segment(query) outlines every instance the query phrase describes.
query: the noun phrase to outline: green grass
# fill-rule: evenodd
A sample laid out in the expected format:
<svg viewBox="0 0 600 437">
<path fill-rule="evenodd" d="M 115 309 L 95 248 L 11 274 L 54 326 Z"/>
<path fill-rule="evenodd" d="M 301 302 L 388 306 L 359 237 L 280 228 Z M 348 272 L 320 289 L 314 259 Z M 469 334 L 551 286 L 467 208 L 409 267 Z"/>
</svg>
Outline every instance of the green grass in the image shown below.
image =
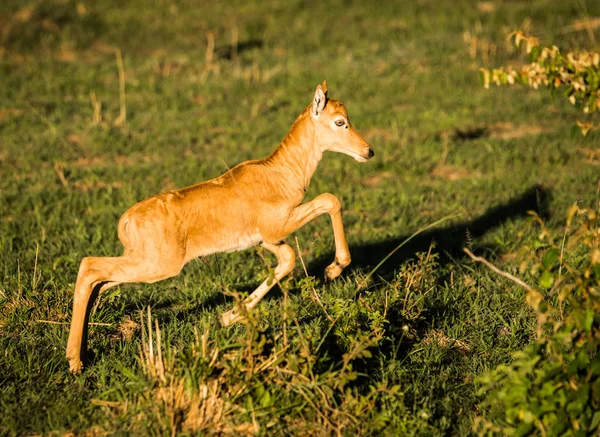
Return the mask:
<svg viewBox="0 0 600 437">
<path fill-rule="evenodd" d="M 284 2 L 132 2 L 9 1 L 0 6 L 0 342 L 0 434 L 154 434 L 206 432 L 245 434 L 313 434 L 466 435 L 478 411 L 475 379 L 485 371 L 507 361 L 531 341 L 536 320 L 524 302 L 524 290 L 472 263 L 461 251 L 466 244 L 512 273 L 518 265 L 509 255 L 517 251 L 527 222 L 526 210 L 538 210 L 552 227 L 559 227 L 573 202 L 593 206 L 600 167 L 582 149 L 597 149 L 598 132 L 582 137 L 574 122 L 585 117 L 563 99 L 524 88 L 484 90 L 478 80 L 478 68 L 520 62 L 504 37 L 522 24 L 543 43 L 593 48 L 600 34 L 564 30 L 576 20 L 600 15 L 600 5 L 593 1 L 399 2 Z M 217 314 L 232 307 L 236 294 L 249 292 L 266 276 L 269 266 L 255 249 L 192 261 L 178 277 L 160 283 L 122 286 L 105 293 L 92 316 L 89 337 L 90 362 L 81 376 L 70 376 L 64 354 L 68 329 L 70 317 L 73 286 L 81 257 L 120 255 L 116 226 L 120 215 L 134 203 L 159 192 L 213 178 L 240 161 L 266 156 L 275 148 L 323 78 L 327 80 L 330 96 L 345 103 L 355 126 L 375 148 L 375 158 L 363 166 L 344 156 L 327 153 L 312 181 L 306 199 L 328 191 L 340 197 L 353 263 L 334 283 L 321 284 L 322 268 L 333 259 L 332 231 L 327 217 L 313 221 L 295 234 L 310 276 L 298 264 L 293 276 L 265 298 L 252 324 L 220 328 Z M 165 377 L 153 376 L 139 352 L 142 342 L 139 311 L 149 306 L 160 327 L 167 368 Z M 372 269 L 414 231 L 460 210 L 462 216 L 419 235 L 392 256 L 364 283 Z M 124 55 L 127 125 L 115 126 L 120 108 L 116 49 Z M 472 55 L 464 33 L 493 45 Z M 224 409 L 219 420 L 198 413 L 198 404 Z M 207 32 L 213 32 L 216 46 L 210 64 L 206 63 Z M 214 396 L 202 397 L 203 387 L 217 387 Z M 93 99 L 100 103 L 100 119 L 95 121 Z"/>
</svg>

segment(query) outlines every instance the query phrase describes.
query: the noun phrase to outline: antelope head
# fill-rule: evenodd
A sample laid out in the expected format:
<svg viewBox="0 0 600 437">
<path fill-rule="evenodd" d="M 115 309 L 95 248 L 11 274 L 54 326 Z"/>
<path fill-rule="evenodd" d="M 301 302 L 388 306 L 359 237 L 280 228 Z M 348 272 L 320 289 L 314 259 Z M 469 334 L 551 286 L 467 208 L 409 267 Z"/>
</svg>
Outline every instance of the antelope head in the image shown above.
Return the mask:
<svg viewBox="0 0 600 437">
<path fill-rule="evenodd" d="M 336 100 L 327 98 L 327 93 L 326 80 L 323 84 L 317 85 L 314 96 L 313 102 L 310 108 L 310 114 L 315 126 L 315 138 L 322 151 L 330 151 L 343 153 L 350 156 L 359 162 L 365 162 L 374 156 L 374 152 L 372 148 L 353 127 L 349 119 L 347 111 L 344 105 Z"/>
</svg>

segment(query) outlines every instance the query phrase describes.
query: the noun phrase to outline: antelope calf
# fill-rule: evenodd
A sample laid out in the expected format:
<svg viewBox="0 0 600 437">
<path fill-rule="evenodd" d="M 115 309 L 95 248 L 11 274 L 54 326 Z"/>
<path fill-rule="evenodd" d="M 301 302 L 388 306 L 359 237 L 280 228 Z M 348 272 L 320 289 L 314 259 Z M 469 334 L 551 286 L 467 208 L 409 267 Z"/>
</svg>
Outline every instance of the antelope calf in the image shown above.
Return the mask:
<svg viewBox="0 0 600 437">
<path fill-rule="evenodd" d="M 319 215 L 328 213 L 332 221 L 336 248 L 335 259 L 326 269 L 325 274 L 328 279 L 335 279 L 351 261 L 341 216 L 341 203 L 337 197 L 328 193 L 321 194 L 311 201 L 301 204 L 310 181 L 325 151 L 342 152 L 363 163 L 374 155 L 373 149 L 350 124 L 345 106 L 336 100 L 327 98 L 326 82 L 316 87 L 313 102 L 300 114 L 277 149 L 268 158 L 243 162 L 217 178 L 189 187 L 160 194 L 135 204 L 120 218 L 117 234 L 125 249 L 121 257 L 86 257 L 81 262 L 74 293 L 73 313 L 66 353 L 72 373 L 79 373 L 82 368 L 82 341 L 86 326 L 89 301 L 95 287 L 101 292 L 121 283 L 145 282 L 150 283 L 176 276 L 187 262 L 195 258 L 219 252 L 239 251 L 259 244 L 276 255 L 277 263 L 273 278 L 267 279 L 242 302 L 247 310 L 253 309 L 275 284 L 291 272 L 295 265 L 295 252 L 283 239 Z M 243 311 L 235 308 L 221 315 L 222 325 L 229 325 L 241 319 Z"/>
</svg>

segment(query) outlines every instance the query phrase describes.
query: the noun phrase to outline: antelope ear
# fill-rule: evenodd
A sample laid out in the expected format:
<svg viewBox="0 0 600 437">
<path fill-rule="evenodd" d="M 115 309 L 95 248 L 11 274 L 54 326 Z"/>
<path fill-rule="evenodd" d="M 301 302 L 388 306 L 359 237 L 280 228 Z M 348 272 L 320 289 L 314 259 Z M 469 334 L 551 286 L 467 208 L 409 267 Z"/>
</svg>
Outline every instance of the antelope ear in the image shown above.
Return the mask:
<svg viewBox="0 0 600 437">
<path fill-rule="evenodd" d="M 315 119 L 319 117 L 324 108 L 326 104 L 326 91 L 327 93 L 326 81 L 324 81 L 322 85 L 317 85 L 315 92 L 311 109 L 311 116 Z"/>
</svg>

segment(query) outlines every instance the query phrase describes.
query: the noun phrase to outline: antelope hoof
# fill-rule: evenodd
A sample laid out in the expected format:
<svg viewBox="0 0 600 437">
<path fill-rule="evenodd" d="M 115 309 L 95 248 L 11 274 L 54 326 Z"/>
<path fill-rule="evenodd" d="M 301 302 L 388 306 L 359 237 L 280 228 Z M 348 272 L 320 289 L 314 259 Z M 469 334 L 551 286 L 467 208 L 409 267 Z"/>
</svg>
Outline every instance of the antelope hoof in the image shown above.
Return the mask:
<svg viewBox="0 0 600 437">
<path fill-rule="evenodd" d="M 325 269 L 325 279 L 326 281 L 330 281 L 336 278 L 340 275 L 344 268 L 344 266 L 340 265 L 337 260 L 336 260 Z"/>
<path fill-rule="evenodd" d="M 221 314 L 221 323 L 224 327 L 232 325 L 232 324 L 243 320 L 246 318 L 242 315 L 241 314 L 240 315 L 238 310 L 234 308 L 234 309 L 231 310 Z"/>
<path fill-rule="evenodd" d="M 74 374 L 80 374 L 83 368 L 83 364 L 80 358 L 74 358 L 67 356 L 67 358 L 69 362 L 69 368 L 71 373 Z"/>
</svg>

